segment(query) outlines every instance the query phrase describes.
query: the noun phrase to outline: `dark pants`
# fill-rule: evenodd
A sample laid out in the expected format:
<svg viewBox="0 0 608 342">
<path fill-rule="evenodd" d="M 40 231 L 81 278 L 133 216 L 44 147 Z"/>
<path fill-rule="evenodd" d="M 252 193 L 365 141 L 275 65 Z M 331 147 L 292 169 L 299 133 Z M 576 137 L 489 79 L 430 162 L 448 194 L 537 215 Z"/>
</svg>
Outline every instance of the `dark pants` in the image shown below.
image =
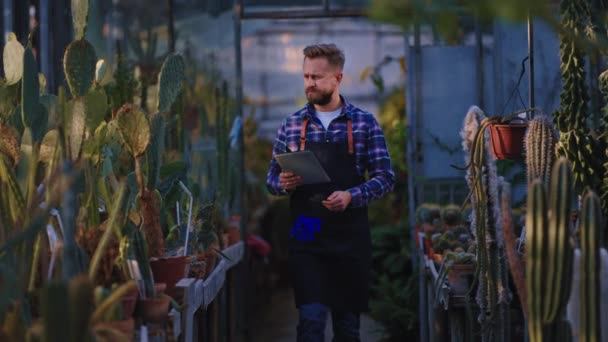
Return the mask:
<svg viewBox="0 0 608 342">
<path fill-rule="evenodd" d="M 327 317 L 329 310 L 327 306 L 316 303 L 312 304 L 301 305 L 299 310 L 300 316 L 297 331 L 297 342 L 323 342 L 325 335 L 325 329 Z M 333 342 L 359 342 L 360 314 L 349 312 L 341 312 L 331 311 L 334 335 Z"/>
</svg>

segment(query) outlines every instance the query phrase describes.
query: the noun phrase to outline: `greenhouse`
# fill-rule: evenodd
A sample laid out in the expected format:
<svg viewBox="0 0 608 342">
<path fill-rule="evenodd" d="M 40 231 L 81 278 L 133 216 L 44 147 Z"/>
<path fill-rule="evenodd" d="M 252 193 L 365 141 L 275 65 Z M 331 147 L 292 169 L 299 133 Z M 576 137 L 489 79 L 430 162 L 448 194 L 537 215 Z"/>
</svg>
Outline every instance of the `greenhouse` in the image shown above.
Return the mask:
<svg viewBox="0 0 608 342">
<path fill-rule="evenodd" d="M 584 0 L 477 1 L 371 0 L 0 0 L 2 49 L 0 75 L 0 341 L 206 341 L 215 342 L 590 341 L 608 341 L 608 19 L 608 2 Z"/>
</svg>

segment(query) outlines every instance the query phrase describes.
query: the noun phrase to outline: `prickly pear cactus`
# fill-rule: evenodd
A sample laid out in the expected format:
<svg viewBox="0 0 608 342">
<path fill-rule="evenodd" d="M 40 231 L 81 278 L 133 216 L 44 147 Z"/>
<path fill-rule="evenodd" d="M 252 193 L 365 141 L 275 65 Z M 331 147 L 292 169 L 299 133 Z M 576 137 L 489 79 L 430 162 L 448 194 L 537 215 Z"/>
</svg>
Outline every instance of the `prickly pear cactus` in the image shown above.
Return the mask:
<svg viewBox="0 0 608 342">
<path fill-rule="evenodd" d="M 11 31 L 8 36 L 8 41 L 4 48 L 3 53 L 3 60 L 5 76 L 7 85 L 12 85 L 16 84 L 20 81 L 23 74 L 23 57 L 25 50 L 21 43 L 17 39 L 16 35 Z"/>
<path fill-rule="evenodd" d="M 86 29 L 88 20 L 89 10 L 89 0 L 71 0 L 71 10 L 72 14 L 73 24 L 75 35 L 76 40 L 83 40 L 86 34 Z"/>
<path fill-rule="evenodd" d="M 159 91 L 157 108 L 160 113 L 164 113 L 169 111 L 171 106 L 177 97 L 181 89 L 183 81 L 185 78 L 185 63 L 183 57 L 177 54 L 170 54 L 165 60 L 161 69 L 159 77 Z"/>
<path fill-rule="evenodd" d="M 109 108 L 107 102 L 107 97 L 104 91 L 100 90 L 92 90 L 87 94 L 85 98 L 86 106 L 86 127 L 89 132 L 93 132 L 99 125 L 103 121 L 106 114 Z"/>
<path fill-rule="evenodd" d="M 86 124 L 86 103 L 84 98 L 75 98 L 72 107 L 72 113 L 70 123 L 69 137 L 69 141 L 70 153 L 73 160 L 75 160 L 79 158 L 80 153 L 83 142 L 85 132 Z"/>
<path fill-rule="evenodd" d="M 600 248 L 602 244 L 602 231 L 605 227 L 602 221 L 602 213 L 599 198 L 594 192 L 590 191 L 583 198 L 580 216 L 581 264 L 581 277 L 580 302 L 581 306 L 580 311 L 580 319 L 581 327 L 579 339 L 585 342 L 596 342 L 600 341 L 601 332 L 600 315 L 600 300 L 598 300 L 600 293 Z"/>
<path fill-rule="evenodd" d="M 95 78 L 95 82 L 100 84 L 105 77 L 108 68 L 107 63 L 104 59 L 101 59 L 97 61 L 96 65 Z"/>
<path fill-rule="evenodd" d="M 95 78 L 97 59 L 94 48 L 87 40 L 81 39 L 72 42 L 66 49 L 64 56 L 64 68 L 68 85 L 73 96 L 85 96 L 91 87 Z"/>
<path fill-rule="evenodd" d="M 48 115 L 46 108 L 40 102 L 40 92 L 37 65 L 32 51 L 29 47 L 24 51 L 23 73 L 21 91 L 21 117 L 23 126 L 31 129 L 34 141 L 41 141 L 47 129 Z"/>
<path fill-rule="evenodd" d="M 144 153 L 150 142 L 150 125 L 147 117 L 143 110 L 139 106 L 132 104 L 125 104 L 118 112 L 116 118 L 120 132 L 125 143 L 132 156 L 136 158 L 140 156 Z"/>
<path fill-rule="evenodd" d="M 160 168 L 162 161 L 162 152 L 164 148 L 165 136 L 165 121 L 163 116 L 158 113 L 153 115 L 150 121 L 151 137 L 151 141 L 147 151 L 148 173 L 147 185 L 148 189 L 157 189 L 160 184 Z"/>
<path fill-rule="evenodd" d="M 533 180 L 539 178 L 544 184 L 548 185 L 550 181 L 552 167 L 555 160 L 555 148 L 558 137 L 556 131 L 550 118 L 544 115 L 539 115 L 530 121 L 526 132 L 525 143 L 526 166 L 528 178 L 528 184 L 532 184 Z"/>
</svg>

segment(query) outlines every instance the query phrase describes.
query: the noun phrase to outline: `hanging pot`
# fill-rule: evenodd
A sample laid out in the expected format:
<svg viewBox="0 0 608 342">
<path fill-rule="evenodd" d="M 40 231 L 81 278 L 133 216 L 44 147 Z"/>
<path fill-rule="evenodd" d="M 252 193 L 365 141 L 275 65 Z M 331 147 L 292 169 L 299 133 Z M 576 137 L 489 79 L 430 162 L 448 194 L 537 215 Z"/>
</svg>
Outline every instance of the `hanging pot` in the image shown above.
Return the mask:
<svg viewBox="0 0 608 342">
<path fill-rule="evenodd" d="M 504 160 L 519 160 L 523 159 L 525 133 L 527 128 L 527 123 L 509 123 L 505 124 L 489 124 L 490 132 L 490 141 L 492 152 L 497 159 Z"/>
</svg>

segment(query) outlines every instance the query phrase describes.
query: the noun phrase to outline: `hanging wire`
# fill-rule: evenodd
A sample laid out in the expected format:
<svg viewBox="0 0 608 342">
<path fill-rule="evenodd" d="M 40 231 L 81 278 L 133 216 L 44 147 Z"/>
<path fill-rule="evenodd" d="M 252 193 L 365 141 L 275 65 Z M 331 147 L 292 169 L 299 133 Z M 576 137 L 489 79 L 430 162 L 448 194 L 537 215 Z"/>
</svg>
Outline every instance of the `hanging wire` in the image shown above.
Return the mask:
<svg viewBox="0 0 608 342">
<path fill-rule="evenodd" d="M 526 105 L 519 90 L 520 85 L 524 75 L 526 71 L 525 67 L 526 63 L 529 58 L 529 56 L 527 56 L 522 60 L 521 65 L 521 70 L 518 81 L 517 82 L 509 97 L 503 106 L 501 112 L 503 116 L 507 107 L 513 98 L 515 94 L 517 94 L 520 101 L 524 109 L 525 107 L 526 109 Z"/>
</svg>

